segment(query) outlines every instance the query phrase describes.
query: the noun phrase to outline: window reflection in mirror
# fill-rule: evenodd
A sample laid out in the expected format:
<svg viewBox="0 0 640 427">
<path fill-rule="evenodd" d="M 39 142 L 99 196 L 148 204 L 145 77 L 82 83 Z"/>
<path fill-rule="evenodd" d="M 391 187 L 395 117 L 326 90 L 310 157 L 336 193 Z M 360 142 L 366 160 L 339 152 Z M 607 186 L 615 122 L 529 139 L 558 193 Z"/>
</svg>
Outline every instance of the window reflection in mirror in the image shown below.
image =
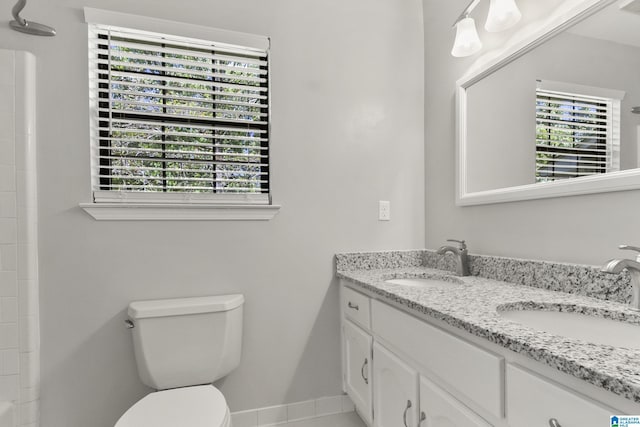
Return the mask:
<svg viewBox="0 0 640 427">
<path fill-rule="evenodd" d="M 559 82 L 538 81 L 536 91 L 536 159 L 535 182 L 551 182 L 560 180 L 620 171 L 620 105 L 624 94 L 617 91 Z"/>
<path fill-rule="evenodd" d="M 638 168 L 640 115 L 632 112 L 634 107 L 640 106 L 640 14 L 621 7 L 630 1 L 616 2 L 544 43 L 512 62 L 483 78 L 467 88 L 466 169 L 466 189 L 469 193 L 531 184 L 574 179 L 586 176 Z"/>
</svg>

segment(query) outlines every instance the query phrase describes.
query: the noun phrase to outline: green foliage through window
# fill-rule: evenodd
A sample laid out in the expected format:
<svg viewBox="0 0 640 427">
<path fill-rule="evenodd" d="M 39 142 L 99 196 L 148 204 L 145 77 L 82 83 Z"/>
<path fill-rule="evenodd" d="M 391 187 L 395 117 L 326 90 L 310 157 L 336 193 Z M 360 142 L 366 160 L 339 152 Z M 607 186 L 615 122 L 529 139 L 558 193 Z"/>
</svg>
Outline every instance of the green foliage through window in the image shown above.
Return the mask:
<svg viewBox="0 0 640 427">
<path fill-rule="evenodd" d="M 269 113 L 268 62 L 266 53 L 225 45 L 188 43 L 181 39 L 173 40 L 167 36 L 144 34 L 118 29 L 98 29 L 94 47 L 96 67 L 95 94 L 97 98 L 99 170 L 98 176 L 99 190 L 118 191 L 216 193 L 269 193 Z"/>
</svg>

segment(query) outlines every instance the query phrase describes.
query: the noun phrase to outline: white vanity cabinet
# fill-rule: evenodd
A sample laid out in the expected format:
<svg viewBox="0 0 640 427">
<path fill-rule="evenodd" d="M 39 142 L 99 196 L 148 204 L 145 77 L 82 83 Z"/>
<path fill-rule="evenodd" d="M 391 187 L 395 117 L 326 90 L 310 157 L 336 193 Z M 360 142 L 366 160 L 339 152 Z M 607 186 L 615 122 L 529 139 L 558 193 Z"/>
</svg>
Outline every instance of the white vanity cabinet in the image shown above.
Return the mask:
<svg viewBox="0 0 640 427">
<path fill-rule="evenodd" d="M 472 381 L 465 380 L 465 386 L 472 382 L 475 386 L 468 387 L 474 394 L 486 387 L 493 388 L 504 377 L 497 371 L 494 378 L 489 378 L 491 373 L 483 372 L 487 360 L 473 351 L 468 355 L 452 354 L 446 352 L 460 352 L 469 348 L 448 347 L 446 343 L 438 340 L 422 331 L 407 327 L 403 319 L 426 326 L 426 323 L 390 306 L 343 286 L 341 290 L 343 387 L 352 400 L 359 414 L 368 425 L 374 427 L 489 427 L 487 423 L 448 393 L 438 387 L 424 375 L 429 375 L 428 370 L 401 354 L 411 354 L 412 350 L 417 350 L 415 357 L 429 358 L 430 354 L 419 351 L 426 343 L 433 348 L 433 352 L 445 353 L 444 359 L 439 356 L 432 358 L 437 362 L 431 367 L 438 370 L 443 367 L 437 363 L 452 365 L 443 370 L 445 374 L 451 373 L 454 383 L 460 375 L 466 375 L 470 369 L 478 368 L 479 372 Z M 459 364 L 479 357 L 481 366 L 463 366 Z M 378 329 L 383 335 L 379 335 L 371 325 L 375 305 Z M 406 346 L 402 339 L 412 342 L 423 342 L 417 348 Z M 490 363 L 495 362 L 493 358 L 489 358 Z M 461 374 L 453 374 L 457 369 Z M 484 380 L 489 384 L 481 385 Z M 501 388 L 498 392 L 502 396 Z"/>
<path fill-rule="evenodd" d="M 371 305 L 373 335 L 387 343 L 398 353 L 406 355 L 418 365 L 422 374 L 446 385 L 447 389 L 460 400 L 473 403 L 498 420 L 504 416 L 503 398 L 504 358 L 489 352 L 463 340 L 443 330 L 380 301 L 374 300 Z"/>
<path fill-rule="evenodd" d="M 372 387 L 372 353 L 373 338 L 369 330 L 370 326 L 370 298 L 349 288 L 342 286 L 341 291 L 342 355 L 343 375 L 343 389 L 351 398 L 357 411 L 368 425 L 372 425 L 373 418 Z"/>
<path fill-rule="evenodd" d="M 370 329 L 370 308 L 371 300 L 370 298 L 347 287 L 342 287 L 341 296 L 341 306 L 343 317 L 352 321 L 366 329 Z"/>
<path fill-rule="evenodd" d="M 374 417 L 373 427 L 380 427 L 396 426 L 401 427 L 416 427 L 418 418 L 418 375 L 417 371 L 405 363 L 397 356 L 376 342 L 373 347 L 374 362 L 373 373 Z"/>
<path fill-rule="evenodd" d="M 597 427 L 609 425 L 609 417 L 613 415 L 640 415 L 640 404 L 612 394 L 507 349 L 472 336 L 435 320 L 417 317 L 376 298 L 372 298 L 343 285 L 341 289 L 344 387 L 365 422 L 372 427 Z"/>
<path fill-rule="evenodd" d="M 363 419 L 370 424 L 372 420 L 372 384 L 371 380 L 372 374 L 372 345 L 373 341 L 372 336 L 357 326 L 349 320 L 344 319 L 343 324 L 343 357 L 344 363 L 343 370 L 345 391 L 348 393 Z"/>
<path fill-rule="evenodd" d="M 420 418 L 421 422 L 420 427 L 491 427 L 491 425 L 477 415 L 461 404 L 447 392 L 443 390 L 431 381 L 424 377 L 420 377 Z"/>
<path fill-rule="evenodd" d="M 557 427 L 598 427 L 610 425 L 610 416 L 620 414 L 616 410 L 604 406 L 586 397 L 581 396 L 565 388 L 516 365 L 509 364 L 507 368 L 507 397 L 506 395 L 508 420 L 511 427 L 534 427 L 554 425 L 552 419 L 556 419 Z"/>
</svg>

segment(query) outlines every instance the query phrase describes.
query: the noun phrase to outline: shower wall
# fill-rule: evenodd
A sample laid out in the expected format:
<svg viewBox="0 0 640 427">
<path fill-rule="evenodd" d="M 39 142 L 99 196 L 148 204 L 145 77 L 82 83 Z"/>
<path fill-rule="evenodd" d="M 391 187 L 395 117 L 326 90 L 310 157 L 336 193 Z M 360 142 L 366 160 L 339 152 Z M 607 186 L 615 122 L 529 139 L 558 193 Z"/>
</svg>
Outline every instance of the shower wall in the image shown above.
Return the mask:
<svg viewBox="0 0 640 427">
<path fill-rule="evenodd" d="M 39 323 L 37 248 L 37 222 L 35 128 L 35 58 L 31 53 L 6 50 L 0 50 L 0 401 L 10 401 L 15 403 L 17 426 L 34 427 L 38 425 L 39 415 Z"/>
</svg>

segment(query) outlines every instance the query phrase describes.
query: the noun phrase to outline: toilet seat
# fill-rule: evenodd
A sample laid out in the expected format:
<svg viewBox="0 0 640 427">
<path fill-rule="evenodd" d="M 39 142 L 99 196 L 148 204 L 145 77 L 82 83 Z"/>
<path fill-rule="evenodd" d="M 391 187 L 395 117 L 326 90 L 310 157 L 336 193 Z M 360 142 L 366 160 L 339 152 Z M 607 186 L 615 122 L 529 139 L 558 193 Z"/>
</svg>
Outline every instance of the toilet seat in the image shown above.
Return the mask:
<svg viewBox="0 0 640 427">
<path fill-rule="evenodd" d="M 221 392 L 211 385 L 204 385 L 159 391 L 151 393 L 137 402 L 118 420 L 115 427 L 226 427 L 230 426 L 230 415 L 225 399 Z"/>
</svg>

